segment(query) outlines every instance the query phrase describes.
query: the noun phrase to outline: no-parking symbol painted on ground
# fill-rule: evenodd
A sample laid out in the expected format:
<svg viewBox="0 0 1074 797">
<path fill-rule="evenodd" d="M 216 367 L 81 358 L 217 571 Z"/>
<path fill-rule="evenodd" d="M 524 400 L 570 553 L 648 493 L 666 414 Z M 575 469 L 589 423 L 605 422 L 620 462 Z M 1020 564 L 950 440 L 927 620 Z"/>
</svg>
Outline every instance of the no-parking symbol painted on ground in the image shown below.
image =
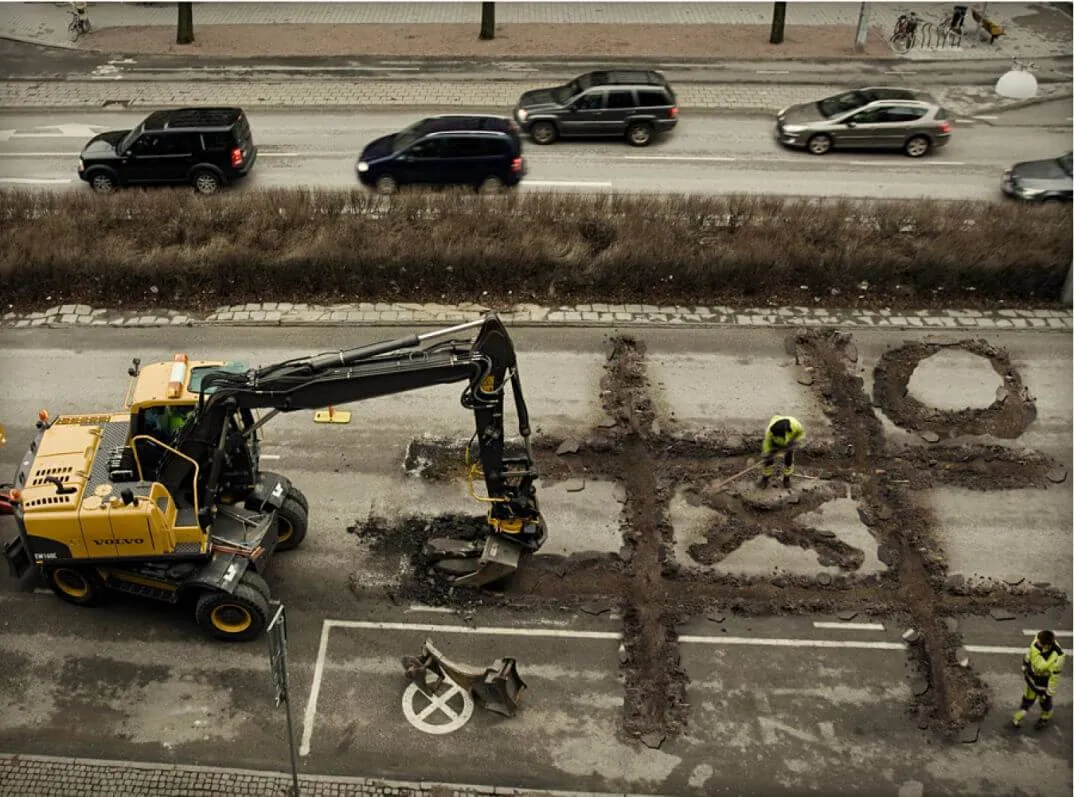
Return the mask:
<svg viewBox="0 0 1074 797">
<path fill-rule="evenodd" d="M 407 720 L 417 729 L 428 734 L 440 735 L 453 732 L 464 726 L 472 716 L 474 709 L 474 701 L 468 692 L 449 679 L 444 679 L 433 696 L 428 696 L 412 683 L 405 690 L 402 699 L 402 709 Z"/>
</svg>

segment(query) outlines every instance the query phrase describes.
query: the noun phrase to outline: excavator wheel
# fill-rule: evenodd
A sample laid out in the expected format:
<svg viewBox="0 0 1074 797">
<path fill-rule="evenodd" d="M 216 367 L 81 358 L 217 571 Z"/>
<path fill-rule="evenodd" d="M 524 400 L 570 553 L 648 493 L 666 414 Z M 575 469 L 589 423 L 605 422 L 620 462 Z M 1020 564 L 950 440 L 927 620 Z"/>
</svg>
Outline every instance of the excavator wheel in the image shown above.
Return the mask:
<svg viewBox="0 0 1074 797">
<path fill-rule="evenodd" d="M 106 590 L 103 580 L 95 570 L 88 568 L 70 567 L 62 566 L 45 569 L 44 575 L 49 587 L 57 596 L 66 601 L 81 606 L 91 606 L 99 604 L 104 598 Z"/>
<path fill-rule="evenodd" d="M 240 580 L 240 584 L 247 584 L 252 587 L 265 598 L 267 602 L 272 600 L 271 589 L 266 580 L 252 569 L 247 569 Z"/>
<path fill-rule="evenodd" d="M 305 510 L 308 516 L 309 510 L 309 504 L 308 500 L 302 491 L 292 485 L 288 493 L 287 498 L 293 498 Z"/>
<path fill-rule="evenodd" d="M 298 547 L 303 541 L 306 535 L 308 527 L 308 512 L 293 495 L 289 494 L 284 500 L 277 513 L 278 525 L 278 539 L 276 547 L 276 551 L 287 551 Z"/>
<path fill-rule="evenodd" d="M 240 583 L 233 594 L 215 591 L 206 592 L 199 597 L 195 610 L 195 618 L 201 629 L 214 638 L 226 641 L 247 641 L 257 638 L 264 630 L 268 622 L 269 606 L 265 597 L 254 587 L 247 583 Z"/>
</svg>

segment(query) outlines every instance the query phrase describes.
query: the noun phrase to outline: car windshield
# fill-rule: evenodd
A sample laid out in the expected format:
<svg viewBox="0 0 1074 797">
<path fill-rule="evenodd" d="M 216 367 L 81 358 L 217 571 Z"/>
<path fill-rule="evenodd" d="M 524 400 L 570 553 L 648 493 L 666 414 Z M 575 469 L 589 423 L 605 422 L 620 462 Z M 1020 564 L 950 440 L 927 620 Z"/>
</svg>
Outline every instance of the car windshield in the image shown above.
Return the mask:
<svg viewBox="0 0 1074 797">
<path fill-rule="evenodd" d="M 859 91 L 853 91 L 823 99 L 817 103 L 818 110 L 823 117 L 830 118 L 839 114 L 851 111 L 864 106 L 871 100 Z"/>
<path fill-rule="evenodd" d="M 411 125 L 396 135 L 392 143 L 392 149 L 393 153 L 397 154 L 408 148 L 412 144 L 419 139 L 422 135 L 424 119 Z"/>
<path fill-rule="evenodd" d="M 1074 153 L 1068 153 L 1056 159 L 1060 166 L 1067 175 L 1070 176 L 1074 175 L 1072 171 L 1072 157 L 1074 157 Z"/>
<path fill-rule="evenodd" d="M 144 122 L 143 122 L 130 131 L 121 141 L 117 148 L 117 152 L 125 152 L 131 148 L 133 144 L 144 130 Z"/>
<path fill-rule="evenodd" d="M 558 104 L 562 105 L 582 92 L 587 86 L 583 85 L 578 78 L 565 85 L 552 90 L 553 100 Z"/>
</svg>

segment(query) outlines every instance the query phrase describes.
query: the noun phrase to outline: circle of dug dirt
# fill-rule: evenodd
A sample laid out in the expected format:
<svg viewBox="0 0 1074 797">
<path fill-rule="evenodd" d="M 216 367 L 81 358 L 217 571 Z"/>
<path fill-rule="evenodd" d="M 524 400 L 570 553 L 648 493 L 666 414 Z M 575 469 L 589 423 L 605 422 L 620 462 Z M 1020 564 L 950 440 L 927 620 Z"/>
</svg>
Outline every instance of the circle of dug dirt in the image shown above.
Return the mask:
<svg viewBox="0 0 1074 797">
<path fill-rule="evenodd" d="M 943 437 L 966 435 L 988 435 L 1005 439 L 1020 437 L 1036 417 L 1036 407 L 1024 385 L 1020 374 L 1010 361 L 1008 353 L 981 340 L 963 340 L 955 343 L 910 342 L 884 353 L 874 370 L 873 391 L 874 403 L 898 426 L 911 431 L 932 431 Z M 925 404 L 909 394 L 908 385 L 915 370 L 923 360 L 941 350 L 952 346 L 987 359 L 1000 378 L 1002 383 L 993 402 L 987 408 L 970 408 L 956 411 L 942 410 Z"/>
</svg>

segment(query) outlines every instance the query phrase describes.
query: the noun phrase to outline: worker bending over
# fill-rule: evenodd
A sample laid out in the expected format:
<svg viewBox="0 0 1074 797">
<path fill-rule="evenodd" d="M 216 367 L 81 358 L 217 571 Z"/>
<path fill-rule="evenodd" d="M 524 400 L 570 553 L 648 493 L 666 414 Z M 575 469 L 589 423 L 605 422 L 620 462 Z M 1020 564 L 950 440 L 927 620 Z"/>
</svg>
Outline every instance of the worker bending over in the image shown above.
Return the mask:
<svg viewBox="0 0 1074 797">
<path fill-rule="evenodd" d="M 1023 658 L 1022 668 L 1025 685 L 1020 708 L 1014 715 L 1013 724 L 1014 728 L 1020 728 L 1027 712 L 1039 698 L 1041 710 L 1041 715 L 1035 726 L 1039 730 L 1047 725 L 1053 715 L 1053 701 L 1058 685 L 1065 657 L 1064 651 L 1056 644 L 1054 632 L 1047 630 L 1038 632 Z"/>
<path fill-rule="evenodd" d="M 805 430 L 801 423 L 793 417 L 776 415 L 770 420 L 764 438 L 762 447 L 763 461 L 762 476 L 759 483 L 760 488 L 766 488 L 772 476 L 775 459 L 779 453 L 783 453 L 782 483 L 785 488 L 790 488 L 790 478 L 794 471 L 794 452 L 798 444 L 805 436 Z"/>
</svg>

